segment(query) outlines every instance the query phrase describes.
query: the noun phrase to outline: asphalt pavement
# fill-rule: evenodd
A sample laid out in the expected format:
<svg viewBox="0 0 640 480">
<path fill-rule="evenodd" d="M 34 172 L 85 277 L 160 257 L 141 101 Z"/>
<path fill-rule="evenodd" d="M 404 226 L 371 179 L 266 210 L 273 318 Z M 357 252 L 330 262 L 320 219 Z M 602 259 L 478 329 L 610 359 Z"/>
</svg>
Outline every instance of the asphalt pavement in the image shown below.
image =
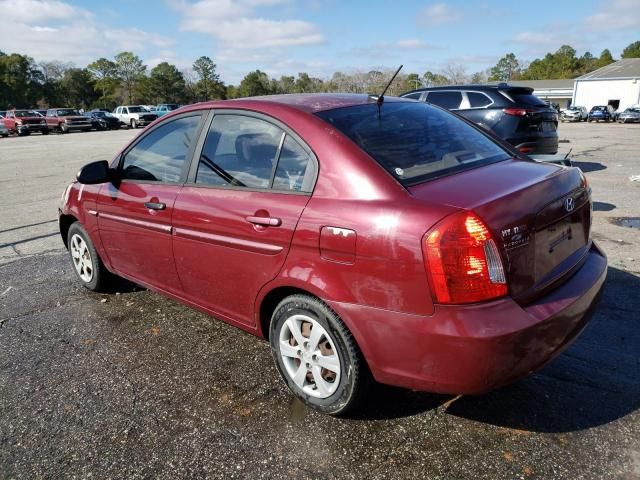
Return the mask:
<svg viewBox="0 0 640 480">
<path fill-rule="evenodd" d="M 640 125 L 588 124 L 560 124 L 563 151 L 572 148 L 572 156 L 586 173 L 594 192 L 594 237 L 609 256 L 610 268 L 602 302 L 589 326 L 566 352 L 541 371 L 517 383 L 483 396 L 463 397 L 449 404 L 451 397 L 377 386 L 362 411 L 344 420 L 320 415 L 294 399 L 279 379 L 267 343 L 159 295 L 122 281 L 110 294 L 95 294 L 79 286 L 57 231 L 56 210 L 63 189 L 80 166 L 92 160 L 111 158 L 136 132 L 128 130 L 0 139 L 0 472 L 0 478 L 301 478 L 318 479 L 405 478 L 640 479 L 640 231 L 619 220 L 640 218 L 640 184 L 628 178 L 640 174 Z"/>
</svg>

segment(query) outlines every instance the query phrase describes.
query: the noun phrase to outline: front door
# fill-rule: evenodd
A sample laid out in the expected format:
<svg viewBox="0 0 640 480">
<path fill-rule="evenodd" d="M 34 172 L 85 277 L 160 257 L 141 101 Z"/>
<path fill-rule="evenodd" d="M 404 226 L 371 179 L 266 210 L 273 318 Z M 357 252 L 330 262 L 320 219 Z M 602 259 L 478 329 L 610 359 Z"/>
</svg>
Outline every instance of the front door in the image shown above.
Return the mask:
<svg viewBox="0 0 640 480">
<path fill-rule="evenodd" d="M 176 198 L 182 186 L 197 137 L 201 114 L 187 114 L 159 125 L 145 134 L 122 155 L 118 168 L 117 179 L 113 183 L 105 184 L 100 190 L 97 201 L 98 226 L 101 240 L 111 266 L 116 272 L 140 282 L 171 293 L 179 293 L 181 289 L 173 258 L 171 221 Z"/>
<path fill-rule="evenodd" d="M 284 127 L 250 114 L 215 114 L 198 162 L 194 161 L 188 181 L 179 194 L 174 207 L 174 253 L 179 276 L 187 298 L 213 313 L 233 321 L 254 325 L 253 313 L 254 301 L 260 289 L 278 274 L 285 261 L 298 220 L 307 202 L 315 181 L 316 161 L 307 147 L 290 132 L 286 132 Z"/>
</svg>

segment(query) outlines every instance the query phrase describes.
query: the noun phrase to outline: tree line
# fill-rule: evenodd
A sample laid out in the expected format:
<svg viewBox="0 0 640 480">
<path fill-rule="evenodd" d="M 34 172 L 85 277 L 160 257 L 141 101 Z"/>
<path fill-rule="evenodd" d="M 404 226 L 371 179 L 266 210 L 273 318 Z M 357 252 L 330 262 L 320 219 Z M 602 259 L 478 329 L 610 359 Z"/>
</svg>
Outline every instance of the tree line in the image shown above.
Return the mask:
<svg viewBox="0 0 640 480">
<path fill-rule="evenodd" d="M 100 58 L 82 68 L 59 61 L 38 62 L 27 56 L 16 53 L 8 54 L 0 52 L 0 109 L 59 106 L 71 106 L 79 108 L 111 108 L 123 104 L 191 103 L 201 101 L 283 93 L 336 92 L 355 93 L 380 93 L 390 78 L 394 70 L 382 68 L 359 72 L 335 72 L 329 79 L 321 79 L 302 72 L 295 76 L 270 77 L 260 70 L 251 71 L 236 85 L 225 85 L 221 80 L 215 63 L 207 56 L 198 57 L 190 69 L 182 71 L 168 62 L 163 62 L 150 69 L 133 52 L 120 52 L 111 59 Z M 597 57 L 588 52 L 579 57 L 571 46 L 563 45 L 559 49 L 529 63 L 519 61 L 513 53 L 509 53 L 500 59 L 495 66 L 484 71 L 469 73 L 464 65 L 451 62 L 437 72 L 427 71 L 422 74 L 401 72 L 389 88 L 388 95 L 395 95 L 421 87 L 494 81 L 528 80 L 574 78 L 616 61 L 607 48 Z M 640 40 L 627 46 L 622 53 L 621 58 L 640 58 Z"/>
</svg>

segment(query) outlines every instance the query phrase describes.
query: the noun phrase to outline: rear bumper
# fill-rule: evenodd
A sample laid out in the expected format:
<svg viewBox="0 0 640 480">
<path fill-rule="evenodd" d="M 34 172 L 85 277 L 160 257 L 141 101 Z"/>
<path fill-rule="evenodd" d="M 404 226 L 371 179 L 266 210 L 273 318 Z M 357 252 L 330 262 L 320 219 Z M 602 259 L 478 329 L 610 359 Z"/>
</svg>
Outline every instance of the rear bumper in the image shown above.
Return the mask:
<svg viewBox="0 0 640 480">
<path fill-rule="evenodd" d="M 530 138 L 523 138 L 511 140 L 510 141 L 518 150 L 525 154 L 556 154 L 558 150 L 558 136 Z"/>
<path fill-rule="evenodd" d="M 368 362 L 373 375 L 379 382 L 413 389 L 452 394 L 475 394 L 485 392 L 523 377 L 540 368 L 564 350 L 577 336 L 589 320 L 598 302 L 607 271 L 607 260 L 603 253 L 594 245 L 581 269 L 561 287 L 533 304 L 522 307 L 508 297 L 491 303 L 462 306 L 438 306 L 432 317 L 412 315 L 349 304 L 329 303 L 342 317 L 352 331 Z"/>
</svg>

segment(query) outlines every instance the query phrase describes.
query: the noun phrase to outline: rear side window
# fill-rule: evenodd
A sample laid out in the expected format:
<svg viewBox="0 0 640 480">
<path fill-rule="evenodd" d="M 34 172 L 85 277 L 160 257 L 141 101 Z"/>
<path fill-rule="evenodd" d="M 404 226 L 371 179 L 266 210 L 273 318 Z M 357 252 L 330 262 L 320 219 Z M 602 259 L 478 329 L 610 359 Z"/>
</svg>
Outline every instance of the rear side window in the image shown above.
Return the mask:
<svg viewBox="0 0 640 480">
<path fill-rule="evenodd" d="M 200 158 L 196 175 L 195 184 L 224 187 L 229 186 L 299 192 L 311 192 L 315 181 L 316 167 L 309 154 L 295 139 L 278 127 L 266 121 L 254 117 L 230 114 L 220 114 L 215 116 L 208 133 Z"/>
<path fill-rule="evenodd" d="M 121 166 L 121 178 L 125 179 L 172 183 L 179 182 L 187 155 L 195 139 L 201 115 L 194 115 L 170 121 L 156 128 L 143 138 L 130 150 L 126 153 Z"/>
<path fill-rule="evenodd" d="M 196 177 L 196 183 L 215 186 L 233 186 L 255 188 L 269 188 L 276 157 L 284 132 L 272 124 L 259 119 L 247 116 L 225 114 L 215 116 L 207 136 L 200 160 Z"/>
<path fill-rule="evenodd" d="M 492 103 L 491 99 L 484 94 L 477 92 L 467 92 L 467 95 L 471 108 L 481 108 L 489 105 Z"/>
<path fill-rule="evenodd" d="M 461 92 L 451 91 L 431 91 L 428 95 L 427 100 L 428 102 L 450 110 L 459 108 L 462 100 L 462 96 Z"/>
<path fill-rule="evenodd" d="M 314 176 L 313 165 L 309 156 L 302 146 L 294 140 L 291 136 L 287 135 L 282 146 L 273 184 L 273 188 L 277 190 L 294 191 L 311 191 L 310 184 Z"/>
<path fill-rule="evenodd" d="M 339 130 L 366 152 L 400 182 L 407 186 L 422 182 L 428 179 L 509 158 L 510 154 L 474 127 L 461 120 L 456 116 L 424 103 L 406 102 L 386 102 L 378 108 L 376 104 L 360 105 L 318 112 L 318 116 Z"/>
<path fill-rule="evenodd" d="M 413 93 L 405 95 L 402 97 L 404 98 L 416 100 L 419 100 L 422 94 L 422 92 L 415 92 L 417 93 Z"/>
</svg>

